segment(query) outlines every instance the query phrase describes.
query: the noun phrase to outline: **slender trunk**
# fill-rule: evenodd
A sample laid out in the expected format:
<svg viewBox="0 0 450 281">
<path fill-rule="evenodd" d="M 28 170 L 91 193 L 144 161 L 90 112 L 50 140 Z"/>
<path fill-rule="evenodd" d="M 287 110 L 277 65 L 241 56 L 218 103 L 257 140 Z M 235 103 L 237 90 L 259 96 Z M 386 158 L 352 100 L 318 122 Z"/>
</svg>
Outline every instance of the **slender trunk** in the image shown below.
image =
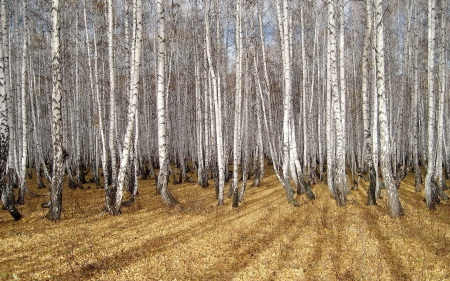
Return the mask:
<svg viewBox="0 0 450 281">
<path fill-rule="evenodd" d="M 221 107 L 221 94 L 218 90 L 218 83 L 212 62 L 211 49 L 211 43 L 209 25 L 209 4 L 207 1 L 205 9 L 205 26 L 206 46 L 207 58 L 208 62 L 209 74 L 212 80 L 212 90 L 214 103 L 215 121 L 216 132 L 217 154 L 217 161 L 219 172 L 218 204 L 223 206 L 224 194 L 224 183 L 225 169 L 223 159 L 223 141 L 222 130 Z"/>
<path fill-rule="evenodd" d="M 387 111 L 385 87 L 385 75 L 384 52 L 384 31 L 382 15 L 383 15 L 383 0 L 376 0 L 376 46 L 377 78 L 377 84 L 378 106 L 379 116 L 380 138 L 381 157 L 380 158 L 382 173 L 388 195 L 388 200 L 391 212 L 391 217 L 397 217 L 404 214 L 404 212 L 398 197 L 397 188 L 394 182 L 392 174 L 391 157 L 391 147 L 389 129 L 389 121 L 387 117 Z"/>
<path fill-rule="evenodd" d="M 333 194 L 339 206 L 344 206 L 347 202 L 346 196 L 348 192 L 347 182 L 345 172 L 345 145 L 342 118 L 341 99 L 339 89 L 337 71 L 337 51 L 336 36 L 335 7 L 336 1 L 334 0 L 329 2 L 328 13 L 329 11 L 329 20 L 328 25 L 330 45 L 330 78 L 329 82 L 331 83 L 331 99 L 333 115 L 333 123 L 335 131 L 335 159 L 332 172 L 334 178 Z"/>
<path fill-rule="evenodd" d="M 241 103 L 242 99 L 242 59 L 243 55 L 242 38 L 242 11 L 241 13 L 242 5 L 241 0 L 237 0 L 236 3 L 236 85 L 235 90 L 234 129 L 233 152 L 233 179 L 231 187 L 233 191 L 232 193 L 233 199 L 232 207 L 238 207 L 238 177 L 239 167 L 241 152 L 240 150 L 241 146 L 241 124 L 240 126 L 241 119 L 241 115 L 242 107 Z"/>
<path fill-rule="evenodd" d="M 109 171 L 107 159 L 107 152 L 106 148 L 107 148 L 106 138 L 104 130 L 104 124 L 103 126 L 104 119 L 103 112 L 104 112 L 102 104 L 103 98 L 100 97 L 100 90 L 99 88 L 100 84 L 98 74 L 98 57 L 97 44 L 95 28 L 94 26 L 93 30 L 94 38 L 93 36 L 94 42 L 94 67 L 95 89 L 96 98 L 98 109 L 98 130 L 99 130 L 102 143 L 102 168 L 104 179 L 104 185 L 105 191 L 109 186 Z"/>
<path fill-rule="evenodd" d="M 110 121 L 109 134 L 109 145 L 108 149 L 111 161 L 110 163 L 112 175 L 111 176 L 112 180 L 110 188 L 107 183 L 105 186 L 105 197 L 106 207 L 109 212 L 113 214 L 116 213 L 113 202 L 116 203 L 111 197 L 113 197 L 116 195 L 117 187 L 116 183 L 117 177 L 116 161 L 115 144 L 115 121 L 116 117 L 115 112 L 115 84 L 114 69 L 113 36 L 113 7 L 112 0 L 108 0 L 108 50 L 109 54 L 110 90 L 110 110 L 109 117 Z M 128 37 L 127 24 L 128 18 L 126 18 L 126 27 L 125 25 L 126 31 L 125 32 Z M 128 40 L 126 40 L 125 44 L 128 45 Z M 128 83 L 125 88 L 128 90 Z M 125 56 L 128 57 L 128 51 Z M 126 12 L 128 15 L 128 7 Z M 105 184 L 107 180 L 106 178 Z"/>
<path fill-rule="evenodd" d="M 415 191 L 420 192 L 421 190 L 422 178 L 419 165 L 419 158 L 418 137 L 419 131 L 418 112 L 419 84 L 419 75 L 418 62 L 419 50 L 418 21 L 414 21 L 414 59 L 413 76 L 414 74 L 413 83 L 413 91 L 411 111 L 412 121 L 412 128 L 411 132 L 412 136 L 412 145 L 413 163 L 415 179 Z M 416 6 L 415 11 L 415 18 L 418 18 L 418 9 Z M 413 0 L 414 2 L 413 7 L 417 1 Z"/>
<path fill-rule="evenodd" d="M 427 171 L 425 179 L 425 188 L 426 204 L 429 209 L 435 209 L 435 204 L 439 203 L 437 185 L 435 181 L 436 177 L 436 147 L 435 140 L 436 142 L 435 133 L 436 124 L 435 91 L 434 79 L 435 73 L 435 33 L 436 25 L 435 20 L 436 16 L 435 12 L 436 0 L 429 0 L 428 3 L 428 74 L 428 108 L 427 115 L 428 119 L 427 126 L 427 132 L 428 138 L 427 142 L 428 152 L 428 160 Z"/>
<path fill-rule="evenodd" d="M 129 167 L 130 159 L 130 151 L 132 148 L 132 132 L 135 127 L 139 87 L 141 54 L 142 46 L 142 4 L 141 0 L 135 2 L 134 13 L 134 39 L 132 55 L 132 74 L 131 79 L 129 101 L 130 99 L 128 110 L 126 131 L 124 141 L 122 154 L 117 182 L 117 188 L 115 191 L 114 199 L 114 203 L 110 205 L 111 211 L 110 209 L 111 214 L 116 215 L 120 213 L 120 209 L 122 202 L 126 171 Z"/>
<path fill-rule="evenodd" d="M 4 0 L 1 1 L 0 22 L 0 30 L 1 34 L 0 41 L 0 192 L 1 200 L 5 209 L 9 212 L 15 221 L 19 220 L 22 216 L 14 205 L 14 201 L 13 188 L 8 176 L 7 170 L 7 166 L 9 146 L 9 130 L 7 116 L 8 118 L 8 109 L 7 103 L 8 97 L 6 88 L 5 69 L 6 66 L 3 45 L 5 33 L 3 28 L 5 23 L 4 17 L 6 16 Z"/>
<path fill-rule="evenodd" d="M 372 49 L 371 53 L 372 59 L 372 70 L 371 74 L 372 76 L 372 103 L 373 101 L 372 108 L 372 152 L 373 164 L 375 171 L 376 185 L 375 183 L 376 195 L 380 199 L 380 195 L 379 164 L 379 122 L 378 103 L 377 86 L 377 75 L 376 52 L 376 25 L 373 25 L 372 29 L 373 35 Z M 374 12 L 372 16 L 374 19 Z"/>
<path fill-rule="evenodd" d="M 158 34 L 158 50 L 157 71 L 158 69 L 157 78 L 157 108 L 158 114 L 157 118 L 158 126 L 158 146 L 159 156 L 160 172 L 158 178 L 158 190 L 160 193 L 164 202 L 169 205 L 175 205 L 179 203 L 172 195 L 167 187 L 168 181 L 168 167 L 169 163 L 168 154 L 167 131 L 167 109 L 165 105 L 165 60 L 166 56 L 165 35 L 165 11 L 164 13 L 165 0 L 157 0 Z"/>
<path fill-rule="evenodd" d="M 443 151 L 444 123 L 444 111 L 446 87 L 446 69 L 447 67 L 445 62 L 446 58 L 445 40 L 446 10 L 446 4 L 441 0 L 441 11 L 440 36 L 441 39 L 439 49 L 439 93 L 437 107 L 437 134 L 436 139 L 437 143 L 436 148 L 436 169 L 435 180 L 438 185 L 438 191 L 439 197 L 443 200 L 448 200 L 448 196 L 443 191 L 445 183 L 443 176 L 443 163 L 444 155 Z"/>
<path fill-rule="evenodd" d="M 23 19 L 24 32 L 23 41 L 22 60 L 21 81 L 21 112 L 22 134 L 22 147 L 20 163 L 19 178 L 19 195 L 16 203 L 23 205 L 25 202 L 26 178 L 26 168 L 28 140 L 27 133 L 27 118 L 26 95 L 27 91 L 26 87 L 27 75 L 27 65 L 26 63 L 27 59 L 28 37 L 28 29 L 27 0 L 23 0 L 23 10 L 24 14 Z"/>
<path fill-rule="evenodd" d="M 79 52 L 78 29 L 78 14 L 77 12 L 76 21 L 76 35 L 75 37 L 76 41 L 75 46 L 76 51 L 75 72 L 75 126 L 76 133 L 75 140 L 75 149 L 76 167 L 76 171 L 77 185 L 81 188 L 83 183 L 86 183 L 84 176 L 83 160 L 81 154 L 81 142 L 80 138 L 81 130 L 80 106 L 81 100 L 80 101 L 79 76 L 79 71 L 80 71 L 78 62 L 79 58 Z"/>
<path fill-rule="evenodd" d="M 196 97 L 195 101 L 196 105 L 196 122 L 197 144 L 197 175 L 198 177 L 197 184 L 203 188 L 206 188 L 208 185 L 208 181 L 205 170 L 204 163 L 204 151 L 203 140 L 204 132 L 203 128 L 204 128 L 202 109 L 202 104 L 200 78 L 200 71 L 199 60 L 197 52 L 197 48 L 195 48 L 194 53 L 195 60 L 196 62 L 194 67 L 195 75 L 195 93 Z"/>
<path fill-rule="evenodd" d="M 364 45 L 362 63 L 362 69 L 363 79 L 362 84 L 363 106 L 363 116 L 364 138 L 364 145 L 366 160 L 369 170 L 368 205 L 376 205 L 376 177 L 375 170 L 372 159 L 372 139 L 370 125 L 370 102 L 369 79 L 369 64 L 371 40 L 372 20 L 372 13 L 371 9 L 372 5 L 372 0 L 366 0 L 366 25 L 364 41 Z"/>
<path fill-rule="evenodd" d="M 61 83 L 60 56 L 60 48 L 59 31 L 60 27 L 58 18 L 59 14 L 59 0 L 52 0 L 52 39 L 51 43 L 52 51 L 52 130 L 53 152 L 53 168 L 52 181 L 50 195 L 50 207 L 46 217 L 50 220 L 55 221 L 60 219 L 62 207 L 62 194 L 63 186 L 64 168 L 62 128 L 61 103 L 62 98 Z"/>
<path fill-rule="evenodd" d="M 41 175 L 40 175 L 42 158 L 41 153 L 42 155 L 41 148 L 41 144 L 38 138 L 37 132 L 38 132 L 35 110 L 34 102 L 34 98 L 33 95 L 38 96 L 37 95 L 35 92 L 34 94 L 30 94 L 30 102 L 31 114 L 33 126 L 33 137 L 35 144 L 36 148 L 35 157 L 35 162 L 36 176 L 38 184 L 38 189 L 42 189 L 46 186 L 43 184 Z M 31 91 L 32 93 L 35 91 Z M 38 111 L 38 107 L 36 110 Z"/>
<path fill-rule="evenodd" d="M 326 110 L 326 149 L 327 153 L 326 157 L 327 171 L 327 184 L 329 189 L 333 196 L 335 195 L 334 190 L 334 153 L 335 144 L 334 135 L 334 127 L 332 123 L 333 116 L 332 105 L 332 94 L 331 71 L 331 40 L 330 29 L 328 29 L 326 41 L 327 45 L 326 52 Z M 330 23 L 332 15 L 333 17 L 335 12 L 331 12 L 332 7 L 332 3 L 328 1 L 328 20 Z"/>
<path fill-rule="evenodd" d="M 292 76 L 291 69 L 290 46 L 290 35 L 289 37 L 290 30 L 288 22 L 289 22 L 289 12 L 287 0 L 283 0 L 282 6 L 280 5 L 279 0 L 277 0 L 277 10 L 279 30 L 280 34 L 282 51 L 283 71 L 284 90 L 283 101 L 283 123 L 282 162 L 282 168 L 283 174 L 282 179 L 282 183 L 285 189 L 288 202 L 289 203 L 295 206 L 299 206 L 299 204 L 295 198 L 290 182 L 290 173 L 293 168 L 289 166 L 297 159 L 292 159 L 292 143 L 296 139 L 291 137 L 296 135 L 290 133 L 293 129 L 292 110 Z"/>
<path fill-rule="evenodd" d="M 302 67 L 302 105 L 303 139 L 303 153 L 304 169 L 310 169 L 309 165 L 308 152 L 308 123 L 306 106 L 307 100 L 306 102 L 307 96 L 306 90 L 307 78 L 307 64 L 306 60 L 305 39 L 305 27 L 303 13 L 303 1 L 300 8 L 301 28 L 301 45 Z M 304 171 L 307 172 L 309 171 Z"/>
<path fill-rule="evenodd" d="M 111 176 L 112 180 L 112 186 L 115 186 L 115 183 L 117 176 L 115 144 L 115 135 L 116 125 L 115 121 L 116 119 L 115 86 L 115 72 L 114 63 L 113 34 L 114 30 L 113 25 L 113 0 L 108 0 L 108 41 L 109 63 L 109 70 L 110 78 L 109 76 L 110 90 L 110 111 L 109 116 L 110 120 L 109 133 L 109 146 L 110 162 L 112 174 Z"/>
</svg>

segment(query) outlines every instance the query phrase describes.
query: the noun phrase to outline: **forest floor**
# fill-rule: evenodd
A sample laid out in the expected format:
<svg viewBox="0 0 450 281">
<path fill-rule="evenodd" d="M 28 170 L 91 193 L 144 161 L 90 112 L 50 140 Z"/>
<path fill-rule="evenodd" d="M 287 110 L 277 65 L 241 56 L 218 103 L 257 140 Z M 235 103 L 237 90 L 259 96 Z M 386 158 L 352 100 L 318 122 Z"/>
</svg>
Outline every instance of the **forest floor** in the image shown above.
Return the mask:
<svg viewBox="0 0 450 281">
<path fill-rule="evenodd" d="M 47 189 L 37 190 L 34 180 L 28 180 L 29 189 L 43 196 L 34 198 L 27 196 L 25 205 L 18 207 L 24 218 L 16 223 L 5 210 L 0 212 L 0 280 L 450 280 L 450 204 L 445 202 L 437 206 L 437 210 L 429 211 L 423 201 L 424 194 L 414 192 L 414 178 L 411 173 L 402 183 L 399 192 L 406 215 L 397 219 L 390 218 L 384 189 L 378 206 L 366 206 L 367 183 L 363 182 L 348 197 L 352 203 L 342 207 L 337 206 L 326 185 L 322 183 L 312 186 L 317 200 L 309 202 L 305 196 L 298 196 L 301 207 L 288 206 L 284 191 L 269 166 L 260 188 L 248 187 L 240 207 L 232 209 L 230 200 L 226 199 L 224 206 L 217 206 L 213 187 L 203 189 L 192 183 L 176 185 L 170 184 L 170 190 L 182 204 L 176 207 L 166 207 L 155 193 L 154 179 L 139 181 L 139 197 L 131 207 L 123 209 L 120 216 L 102 214 L 105 191 L 87 183 L 83 190 L 64 188 L 62 219 L 55 223 L 43 219 L 47 211 L 39 206 L 49 198 Z"/>
</svg>

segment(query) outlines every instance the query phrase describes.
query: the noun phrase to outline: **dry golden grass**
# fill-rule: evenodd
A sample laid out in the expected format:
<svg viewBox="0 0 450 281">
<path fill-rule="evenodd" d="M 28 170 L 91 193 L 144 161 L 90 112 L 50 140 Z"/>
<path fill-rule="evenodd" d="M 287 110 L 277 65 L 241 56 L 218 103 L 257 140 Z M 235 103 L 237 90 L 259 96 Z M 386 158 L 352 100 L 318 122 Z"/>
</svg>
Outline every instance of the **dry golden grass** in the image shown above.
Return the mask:
<svg viewBox="0 0 450 281">
<path fill-rule="evenodd" d="M 120 216 L 101 215 L 105 191 L 96 188 L 77 190 L 65 188 L 62 218 L 60 222 L 52 223 L 43 218 L 48 209 L 41 209 L 40 204 L 48 200 L 47 190 L 37 190 L 35 182 L 29 181 L 30 189 L 45 196 L 35 198 L 26 197 L 26 205 L 18 207 L 25 218 L 15 223 L 6 211 L 0 212 L 0 275 L 2 280 L 450 280 L 450 205 L 444 202 L 434 211 L 427 211 L 422 194 L 414 192 L 412 174 L 404 180 L 400 189 L 400 198 L 407 215 L 399 219 L 390 219 L 385 199 L 379 200 L 379 206 L 365 206 L 367 183 L 363 183 L 348 197 L 355 202 L 343 207 L 337 207 L 326 186 L 321 183 L 312 187 L 317 199 L 311 202 L 301 195 L 298 199 L 302 205 L 296 208 L 287 204 L 283 190 L 273 173 L 269 173 L 259 188 L 249 187 L 239 208 L 232 209 L 228 199 L 223 206 L 217 207 L 213 188 L 202 189 L 194 184 L 169 185 L 172 192 L 182 204 L 174 208 L 166 207 L 155 193 L 154 180 L 140 181 L 138 200 L 129 208 L 124 208 Z"/>
</svg>

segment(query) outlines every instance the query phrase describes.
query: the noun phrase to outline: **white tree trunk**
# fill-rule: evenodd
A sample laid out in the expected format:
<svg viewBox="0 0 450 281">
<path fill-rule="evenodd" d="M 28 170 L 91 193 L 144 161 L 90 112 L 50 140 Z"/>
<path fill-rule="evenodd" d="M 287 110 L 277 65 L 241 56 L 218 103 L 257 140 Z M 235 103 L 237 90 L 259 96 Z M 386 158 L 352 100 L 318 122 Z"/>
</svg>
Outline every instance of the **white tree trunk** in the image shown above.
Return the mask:
<svg viewBox="0 0 450 281">
<path fill-rule="evenodd" d="M 372 95 L 373 99 L 372 110 L 372 152 L 373 164 L 375 169 L 376 177 L 376 196 L 379 196 L 380 192 L 379 168 L 379 117 L 378 106 L 377 81 L 377 75 L 376 52 L 376 26 L 377 25 L 373 24 L 372 33 L 373 31 L 372 49 L 371 53 L 372 59 L 372 73 L 371 71 L 372 78 Z M 372 16 L 375 20 L 375 10 Z"/>
<path fill-rule="evenodd" d="M 418 140 L 419 128 L 418 115 L 419 81 L 419 71 L 418 66 L 419 46 L 418 25 L 419 25 L 418 21 L 414 21 L 414 49 L 413 54 L 414 58 L 413 65 L 413 93 L 411 111 L 412 127 L 411 132 L 412 138 L 411 142 L 412 146 L 413 162 L 415 178 L 415 191 L 420 193 L 421 189 L 422 178 L 419 165 L 419 155 Z M 415 7 L 415 13 L 416 19 L 418 16 L 418 9 L 419 8 Z M 414 0 L 413 7 L 416 1 Z"/>
<path fill-rule="evenodd" d="M 329 21 L 328 24 L 330 48 L 328 49 L 330 61 L 330 77 L 328 81 L 331 85 L 331 97 L 333 120 L 332 125 L 334 125 L 335 139 L 335 161 L 332 162 L 333 164 L 331 171 L 327 166 L 328 174 L 333 173 L 333 194 L 339 206 L 344 206 L 347 202 L 346 196 L 348 192 L 347 182 L 345 172 L 345 150 L 344 145 L 345 145 L 342 121 L 341 98 L 338 81 L 337 68 L 337 41 L 335 13 L 336 0 L 332 0 L 328 4 Z"/>
<path fill-rule="evenodd" d="M 75 124 L 75 157 L 77 168 L 76 166 L 76 171 L 77 185 L 82 186 L 82 178 L 84 179 L 84 174 L 82 175 L 84 172 L 84 169 L 81 169 L 82 165 L 81 148 L 80 133 L 81 127 L 80 108 L 81 104 L 80 97 L 79 69 L 79 52 L 78 29 L 78 12 L 76 17 L 75 38 L 75 48 L 76 56 L 75 54 L 76 59 L 75 64 Z"/>
<path fill-rule="evenodd" d="M 369 170 L 369 178 L 368 201 L 368 205 L 376 205 L 376 182 L 377 180 L 372 159 L 372 140 L 370 124 L 370 103 L 369 76 L 370 74 L 369 65 L 371 50 L 370 51 L 371 43 L 372 17 L 372 0 L 366 0 L 366 24 L 362 62 L 362 71 L 363 77 L 362 84 L 363 106 L 363 117 L 364 139 L 365 162 L 368 166 Z"/>
<path fill-rule="evenodd" d="M 17 202 L 19 204 L 24 204 L 26 185 L 26 168 L 28 140 L 27 133 L 27 116 L 26 95 L 27 91 L 26 87 L 27 75 L 27 66 L 26 62 L 27 60 L 28 38 L 28 18 L 27 11 L 28 7 L 27 2 L 29 0 L 23 0 L 23 25 L 24 29 L 23 42 L 22 58 L 21 81 L 21 112 L 22 134 L 22 146 L 20 164 L 19 177 L 19 196 Z"/>
<path fill-rule="evenodd" d="M 428 160 L 427 171 L 425 181 L 425 192 L 426 202 L 429 209 L 435 209 L 435 204 L 439 202 L 437 191 L 437 186 L 435 181 L 436 175 L 436 158 L 435 129 L 436 125 L 435 94 L 435 34 L 436 24 L 435 20 L 436 16 L 435 8 L 436 4 L 436 0 L 429 0 L 428 3 L 428 68 L 427 66 L 428 74 L 428 109 L 427 113 L 428 117 L 427 124 L 427 132 L 428 138 L 427 142 L 428 154 Z"/>
<path fill-rule="evenodd" d="M 59 0 L 52 0 L 52 38 L 51 42 L 52 56 L 52 130 L 53 152 L 53 171 L 50 195 L 50 208 L 46 217 L 50 220 L 56 221 L 60 219 L 62 204 L 62 196 L 64 171 L 63 144 L 62 126 L 61 103 L 62 98 L 61 83 L 60 56 L 60 48 L 59 31 L 60 27 L 58 18 L 59 14 Z"/>
<path fill-rule="evenodd" d="M 334 130 L 333 122 L 332 99 L 332 94 L 331 71 L 331 40 L 330 29 L 328 28 L 326 43 L 327 47 L 326 58 L 326 78 L 327 76 L 326 85 L 326 148 L 327 154 L 326 158 L 327 168 L 327 182 L 328 188 L 334 197 L 334 160 L 334 151 L 335 147 Z M 331 22 L 334 15 L 332 4 L 333 5 L 330 1 L 327 3 L 328 7 L 328 22 Z"/>
<path fill-rule="evenodd" d="M 391 217 L 398 217 L 404 213 L 403 209 L 400 203 L 396 187 L 393 179 L 391 167 L 391 147 L 389 129 L 389 121 L 387 117 L 387 111 L 385 87 L 385 74 L 384 51 L 384 39 L 383 14 L 383 0 L 375 0 L 376 14 L 376 51 L 377 73 L 377 84 L 378 106 L 379 116 L 380 138 L 381 157 L 380 158 L 382 173 L 388 195 L 388 201 L 391 212 Z"/>
<path fill-rule="evenodd" d="M 211 43 L 209 21 L 209 4 L 207 1 L 205 9 L 205 29 L 207 58 L 208 62 L 209 74 L 212 80 L 212 85 L 214 105 L 215 119 L 216 134 L 217 154 L 217 159 L 219 171 L 219 185 L 218 204 L 223 205 L 224 196 L 225 166 L 223 161 L 224 159 L 222 127 L 221 102 L 221 94 L 218 90 L 218 83 L 213 66 L 212 62 L 211 49 Z"/>
<path fill-rule="evenodd" d="M 204 188 L 208 186 L 208 180 L 206 176 L 204 164 L 204 153 L 203 139 L 204 135 L 203 124 L 202 103 L 200 70 L 198 52 L 197 54 L 197 49 L 195 46 L 194 55 L 196 63 L 194 67 L 195 83 L 195 94 L 196 116 L 196 124 L 197 146 L 197 175 L 198 177 L 197 184 Z"/>
<path fill-rule="evenodd" d="M 305 38 L 305 27 L 303 13 L 303 7 L 304 3 L 303 1 L 300 8 L 301 28 L 301 45 L 302 67 L 302 110 L 303 132 L 303 153 L 304 169 L 310 169 L 309 164 L 310 162 L 308 156 L 308 123 L 306 106 L 307 100 L 306 102 L 307 96 L 306 90 L 307 78 L 307 63 L 306 59 Z"/>
<path fill-rule="evenodd" d="M 20 219 L 22 216 L 14 205 L 14 198 L 12 186 L 7 179 L 7 166 L 9 146 L 9 141 L 8 112 L 7 102 L 8 98 L 6 87 L 5 70 L 6 65 L 3 47 L 4 37 L 6 34 L 4 33 L 5 15 L 6 17 L 4 0 L 1 1 L 0 22 L 0 30 L 1 34 L 0 41 L 0 186 L 1 200 L 3 205 L 16 221 Z"/>
<path fill-rule="evenodd" d="M 438 185 L 439 190 L 438 191 L 439 197 L 444 200 L 448 200 L 448 196 L 443 192 L 445 181 L 443 178 L 443 163 L 444 155 L 443 151 L 444 125 L 444 112 L 445 98 L 447 77 L 446 72 L 446 51 L 445 44 L 446 36 L 445 38 L 446 22 L 446 5 L 444 1 L 441 1 L 441 14 L 440 33 L 439 60 L 439 93 L 437 115 L 437 126 L 436 165 L 436 169 L 435 180 Z"/>
<path fill-rule="evenodd" d="M 136 0 L 133 15 L 134 27 L 135 29 L 133 33 L 134 35 L 132 57 L 132 72 L 130 88 L 129 102 L 127 118 L 127 123 L 119 171 L 117 181 L 117 189 L 115 192 L 115 198 L 110 207 L 111 208 L 110 212 L 115 215 L 119 214 L 122 202 L 125 179 L 125 174 L 130 162 L 130 151 L 132 148 L 132 134 L 135 127 L 135 122 L 139 88 L 140 82 L 140 68 L 142 44 L 142 0 Z"/>
<path fill-rule="evenodd" d="M 109 133 L 109 151 L 111 162 L 110 162 L 112 174 L 112 186 L 115 186 L 115 182 L 117 177 L 116 158 L 115 132 L 116 128 L 116 122 L 115 124 L 116 116 L 115 91 L 115 77 L 114 58 L 114 54 L 113 43 L 114 45 L 113 36 L 114 32 L 113 21 L 113 0 L 108 0 L 108 40 L 109 62 L 109 70 L 110 78 L 109 76 L 110 90 L 110 111 L 109 116 L 110 120 Z"/>
<path fill-rule="evenodd" d="M 102 143 L 102 169 L 104 177 L 104 183 L 105 191 L 109 186 L 108 182 L 109 176 L 109 172 L 107 158 L 107 145 L 103 122 L 104 121 L 103 108 L 102 104 L 103 98 L 100 97 L 100 88 L 99 90 L 100 85 L 98 71 L 98 59 L 97 42 L 96 37 L 95 24 L 93 29 L 94 49 L 94 69 L 95 87 L 95 91 L 98 109 L 98 130 L 99 130 Z"/>
<path fill-rule="evenodd" d="M 283 71 L 284 90 L 283 101 L 283 142 L 282 147 L 283 155 L 282 159 L 283 181 L 283 185 L 285 189 L 288 202 L 295 206 L 299 206 L 299 204 L 294 197 L 292 188 L 290 182 L 290 175 L 295 168 L 295 159 L 292 159 L 293 148 L 293 143 L 295 140 L 295 133 L 293 123 L 294 123 L 292 109 L 292 80 L 291 67 L 290 44 L 289 12 L 288 0 L 283 0 L 282 6 L 279 4 L 279 0 L 277 0 L 277 9 L 279 30 L 280 34 L 282 51 Z"/>
<path fill-rule="evenodd" d="M 339 31 L 339 68 L 340 72 L 339 76 L 340 82 L 340 114 L 340 118 L 342 125 L 342 133 L 344 155 L 343 159 L 339 159 L 338 161 L 344 161 L 344 167 L 345 165 L 346 141 L 346 96 L 347 89 L 346 84 L 346 75 L 345 68 L 346 64 L 345 57 L 345 17 L 344 0 L 339 0 L 339 10 L 340 15 L 339 18 L 340 22 Z M 347 193 L 348 191 L 348 184 L 345 178 Z M 343 165 L 341 163 L 337 165 Z"/>
<path fill-rule="evenodd" d="M 167 187 L 168 181 L 168 170 L 169 166 L 167 137 L 167 109 L 165 105 L 165 60 L 166 56 L 165 35 L 165 12 L 164 12 L 166 0 L 158 0 L 157 3 L 158 37 L 157 35 L 158 45 L 157 76 L 157 111 L 158 133 L 158 146 L 159 156 L 160 172 L 158 178 L 158 191 L 161 193 L 162 199 L 166 204 L 171 205 L 179 204 L 178 202 L 172 195 Z"/>
<path fill-rule="evenodd" d="M 236 0 L 236 78 L 235 97 L 234 120 L 234 128 L 233 151 L 233 172 L 232 191 L 233 201 L 232 206 L 237 208 L 238 204 L 238 176 L 241 152 L 241 120 L 242 104 L 241 106 L 242 98 L 242 59 L 243 55 L 242 38 L 242 5 L 241 0 Z"/>
</svg>

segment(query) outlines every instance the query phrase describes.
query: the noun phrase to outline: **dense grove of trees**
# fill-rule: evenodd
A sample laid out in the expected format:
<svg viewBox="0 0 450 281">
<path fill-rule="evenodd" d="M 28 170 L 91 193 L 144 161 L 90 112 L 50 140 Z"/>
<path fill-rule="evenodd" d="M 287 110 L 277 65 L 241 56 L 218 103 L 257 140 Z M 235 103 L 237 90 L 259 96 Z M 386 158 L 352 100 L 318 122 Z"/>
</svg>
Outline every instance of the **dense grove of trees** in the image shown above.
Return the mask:
<svg viewBox="0 0 450 281">
<path fill-rule="evenodd" d="M 1 196 L 4 207 L 17 219 L 21 217 L 14 204 L 25 204 L 27 194 L 33 195 L 25 184 L 26 176 L 35 170 L 39 188 L 44 188 L 43 176 L 51 183 L 48 219 L 58 220 L 61 212 L 62 178 L 67 175 L 70 188 L 78 188 L 89 179 L 100 186 L 100 178 L 104 176 L 105 210 L 115 215 L 135 200 L 138 188 L 138 176 L 157 180 L 157 191 L 168 205 L 179 204 L 168 188 L 168 180 L 188 182 L 193 180 L 188 174 L 195 171 L 198 185 L 207 187 L 209 178 L 213 179 L 219 206 L 228 195 L 236 208 L 243 198 L 249 180 L 257 187 L 264 176 L 264 161 L 268 159 L 285 191 L 289 204 L 298 205 L 293 193 L 304 194 L 312 201 L 315 196 L 310 186 L 321 180 L 326 182 L 338 205 L 346 205 L 348 193 L 362 180 L 370 181 L 367 204 L 376 204 L 380 189 L 386 187 L 392 217 L 400 216 L 403 211 L 397 189 L 408 172 L 414 172 L 416 191 L 425 190 L 426 205 L 432 210 L 440 200 L 447 200 L 444 178 L 450 175 L 450 96 L 446 87 L 449 64 L 448 36 L 449 0 L 294 1 L 290 0 L 155 0 L 101 0 L 85 1 L 1 0 L 0 85 L 0 149 Z M 124 203 L 123 196 L 128 189 L 132 198 Z M 422 186 L 421 165 L 427 172 Z M 87 171 L 92 171 L 92 180 L 85 177 Z M 13 185 L 19 188 L 15 199 Z"/>
</svg>

